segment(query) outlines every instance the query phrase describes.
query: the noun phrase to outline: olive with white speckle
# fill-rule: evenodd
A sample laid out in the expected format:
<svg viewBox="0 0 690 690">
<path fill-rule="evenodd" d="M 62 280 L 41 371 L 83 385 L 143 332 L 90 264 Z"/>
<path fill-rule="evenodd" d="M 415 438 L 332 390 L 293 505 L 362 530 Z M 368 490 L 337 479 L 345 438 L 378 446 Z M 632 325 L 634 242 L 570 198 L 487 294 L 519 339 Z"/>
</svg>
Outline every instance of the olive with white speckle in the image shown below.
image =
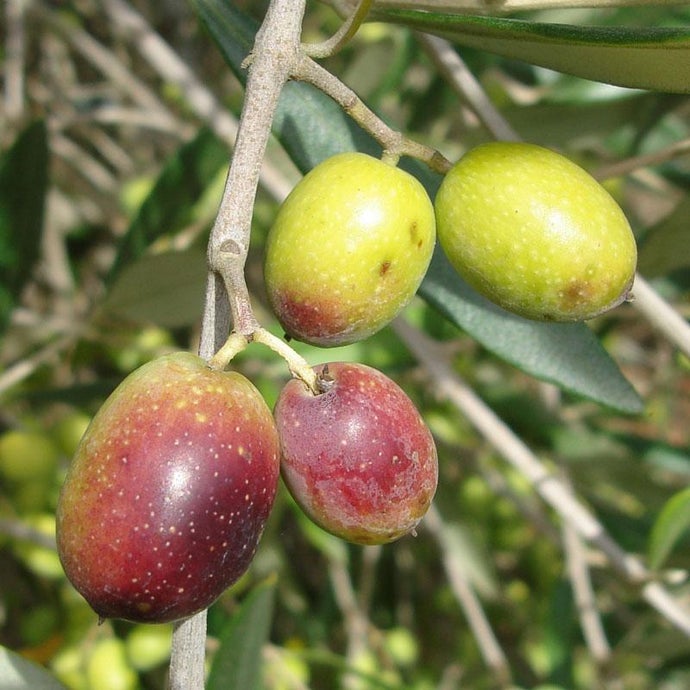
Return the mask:
<svg viewBox="0 0 690 690">
<path fill-rule="evenodd" d="M 636 241 L 623 211 L 603 186 L 578 165 L 558 153 L 533 144 L 509 142 L 491 142 L 473 148 L 448 172 L 436 196 L 435 205 L 439 241 L 450 262 L 462 277 L 479 292 L 503 308 L 530 319 L 562 322 L 587 320 L 603 313 L 630 298 L 637 260 Z"/>
<path fill-rule="evenodd" d="M 360 544 L 379 544 L 391 542 L 413 531 L 427 511 L 435 493 L 438 480 L 438 466 L 436 448 L 431 433 L 411 400 L 395 382 L 377 370 L 362 364 L 338 362 L 315 367 L 326 392 L 314 396 L 300 380 L 292 379 L 281 391 L 274 411 L 282 449 L 281 472 L 286 485 L 298 504 L 311 519 L 327 531 L 348 541 Z"/>
<path fill-rule="evenodd" d="M 267 238 L 265 265 L 265 279 L 269 303 L 289 337 L 322 347 L 340 346 L 367 338 L 387 325 L 413 298 L 429 266 L 436 238 L 433 206 L 422 184 L 407 172 L 364 153 L 348 152 L 330 157 L 311 170 L 295 187 L 282 205 Z"/>
<path fill-rule="evenodd" d="M 138 622 L 166 622 L 187 617 L 204 609 L 247 570 L 255 552 L 275 497 L 279 471 L 279 444 L 272 414 L 257 389 L 240 373 L 213 371 L 202 359 L 189 353 L 176 353 L 151 361 L 127 377 L 102 406 L 84 435 L 66 477 L 57 509 L 58 552 L 67 576 L 101 618 L 121 618 Z"/>
</svg>

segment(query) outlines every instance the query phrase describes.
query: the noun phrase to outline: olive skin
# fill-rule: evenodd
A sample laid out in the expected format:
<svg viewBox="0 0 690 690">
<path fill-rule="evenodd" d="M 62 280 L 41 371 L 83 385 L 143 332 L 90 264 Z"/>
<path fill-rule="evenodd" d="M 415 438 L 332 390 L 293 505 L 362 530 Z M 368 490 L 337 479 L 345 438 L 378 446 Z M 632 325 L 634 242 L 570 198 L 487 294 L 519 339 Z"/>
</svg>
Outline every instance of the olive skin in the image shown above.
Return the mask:
<svg viewBox="0 0 690 690">
<path fill-rule="evenodd" d="M 637 252 L 635 239 L 623 211 L 602 185 L 580 167 L 560 154 L 536 145 L 524 143 L 494 142 L 478 146 L 461 158 L 444 178 L 435 200 L 439 242 L 454 268 L 476 290 L 503 308 L 530 319 L 562 322 L 587 320 L 607 311 L 629 298 L 636 268 Z"/>
<path fill-rule="evenodd" d="M 177 353 L 156 359 L 133 372 L 115 390 L 94 417 L 79 446 L 62 487 L 57 510 L 57 550 L 69 580 L 101 618 L 121 618 L 136 622 L 163 623 L 187 617 L 204 609 L 248 569 L 274 500 L 279 474 L 279 444 L 272 414 L 256 388 L 240 373 L 213 371 L 202 359 L 189 353 Z"/>
<path fill-rule="evenodd" d="M 321 347 L 345 345 L 364 339 L 384 327 L 411 301 L 427 270 L 435 243 L 435 220 L 433 206 L 422 184 L 407 172 L 363 153 L 344 153 L 332 157 L 319 164 L 298 183 L 281 207 L 267 238 L 264 272 L 268 300 L 287 336 Z"/>
<path fill-rule="evenodd" d="M 411 400 L 395 382 L 376 369 L 357 363 L 336 362 L 314 368 L 326 391 L 315 396 L 300 380 L 292 379 L 281 391 L 274 412 L 281 443 L 281 473 L 287 488 L 306 514 L 325 530 L 349 542 L 360 544 L 381 544 L 391 542 L 413 531 L 428 509 L 436 490 L 438 479 L 438 463 L 435 443 L 429 430 Z"/>
</svg>

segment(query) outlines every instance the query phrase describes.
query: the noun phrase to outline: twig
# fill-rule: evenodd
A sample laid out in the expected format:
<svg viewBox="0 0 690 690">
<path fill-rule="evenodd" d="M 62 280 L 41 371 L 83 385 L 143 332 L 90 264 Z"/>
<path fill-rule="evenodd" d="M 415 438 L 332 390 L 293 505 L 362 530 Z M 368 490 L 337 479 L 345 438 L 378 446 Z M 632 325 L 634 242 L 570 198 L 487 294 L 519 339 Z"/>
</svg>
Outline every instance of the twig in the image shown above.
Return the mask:
<svg viewBox="0 0 690 690">
<path fill-rule="evenodd" d="M 168 686 L 169 690 L 203 690 L 205 682 L 205 645 L 207 612 L 205 610 L 193 617 L 177 622 L 174 626 L 172 640 L 172 650 L 170 664 Z"/>
<path fill-rule="evenodd" d="M 92 186 L 101 192 L 112 194 L 118 186 L 117 178 L 99 161 L 71 139 L 59 133 L 52 133 L 50 139 L 51 150 L 69 164 Z"/>
<path fill-rule="evenodd" d="M 611 650 L 599 614 L 587 564 L 585 550 L 580 537 L 570 523 L 563 522 L 563 542 L 566 559 L 566 564 L 573 591 L 576 606 L 584 639 L 593 658 L 600 666 L 606 663 L 610 660 Z"/>
<path fill-rule="evenodd" d="M 32 3 L 31 9 L 47 24 L 114 84 L 141 106 L 147 110 L 155 112 L 158 117 L 164 117 L 168 119 L 172 128 L 178 123 L 163 103 L 149 87 L 135 76 L 123 65 L 117 55 L 97 41 L 88 33 L 78 28 L 59 13 L 45 8 L 41 3 Z"/>
<path fill-rule="evenodd" d="M 341 49 L 353 38 L 366 16 L 372 4 L 373 0 L 359 0 L 352 12 L 336 33 L 328 39 L 322 42 L 315 44 L 303 44 L 302 48 L 305 54 L 313 58 L 324 58 L 335 54 Z"/>
<path fill-rule="evenodd" d="M 229 311 L 232 327 L 236 332 L 249 336 L 259 327 L 252 311 L 243 271 L 249 245 L 253 206 L 263 158 L 279 96 L 284 85 L 295 68 L 299 54 L 299 38 L 304 7 L 304 0 L 291 3 L 286 0 L 274 0 L 269 7 L 264 23 L 258 33 L 249 69 L 245 99 L 232 162 L 216 220 L 212 229 L 208 254 L 209 267 L 215 274 L 215 281 L 209 281 L 203 331 L 209 332 L 208 320 L 215 321 L 215 314 Z"/>
<path fill-rule="evenodd" d="M 329 572 L 335 599 L 343 616 L 347 636 L 346 655 L 348 666 L 356 668 L 357 662 L 368 647 L 367 641 L 369 624 L 368 619 L 360 608 L 349 574 L 346 561 L 342 562 L 338 559 L 329 559 Z M 349 690 L 354 690 L 362 685 L 357 677 L 347 674 L 343 681 L 343 687 Z"/>
<path fill-rule="evenodd" d="M 424 365 L 432 380 L 437 394 L 449 400 L 506 460 L 521 473 L 548 504 L 584 538 L 603 552 L 612 566 L 632 584 L 641 586 L 641 596 L 665 618 L 684 633 L 690 637 L 690 613 L 660 584 L 650 580 L 651 574 L 639 558 L 623 550 L 594 515 L 575 498 L 559 478 L 540 461 L 523 441 L 497 416 L 453 370 L 435 341 L 401 319 L 394 321 L 395 330 L 410 350 Z"/>
<path fill-rule="evenodd" d="M 485 663 L 494 675 L 497 683 L 500 687 L 509 687 L 511 678 L 510 668 L 506 657 L 490 625 L 479 600 L 466 578 L 462 567 L 458 563 L 448 542 L 447 528 L 436 506 L 432 505 L 426 515 L 423 524 L 433 535 L 440 547 L 444 568 L 455 597 L 461 605 Z"/>
<path fill-rule="evenodd" d="M 637 310 L 673 344 L 688 357 L 690 357 L 690 324 L 665 300 L 660 296 L 638 272 L 635 277 L 632 293 L 631 305 Z"/>
<path fill-rule="evenodd" d="M 519 141 L 519 136 L 489 99 L 482 87 L 460 57 L 458 53 L 448 41 L 428 34 L 416 33 L 417 38 L 425 48 L 439 70 L 446 78 L 451 86 L 469 105 L 489 132 L 498 140 L 511 141 Z"/>
<path fill-rule="evenodd" d="M 7 518 L 0 518 L 0 534 L 6 535 L 18 540 L 25 541 L 53 551 L 57 549 L 55 537 L 52 535 L 48 535 L 20 520 L 14 520 Z"/>
<path fill-rule="evenodd" d="M 451 163 L 439 152 L 433 148 L 407 138 L 400 132 L 391 128 L 363 103 L 357 94 L 333 74 L 305 55 L 292 74 L 294 78 L 312 84 L 336 101 L 351 118 L 372 135 L 384 150 L 387 160 L 394 163 L 396 159 L 402 155 L 414 157 L 426 163 L 431 169 L 443 174 L 450 169 Z"/>
<path fill-rule="evenodd" d="M 25 59 L 25 3 L 21 0 L 6 0 L 5 23 L 6 35 L 5 39 L 4 80 L 4 107 L 7 117 L 11 120 L 20 120 L 24 110 L 24 81 Z"/>
<path fill-rule="evenodd" d="M 661 149 L 605 165 L 594 171 L 593 176 L 599 180 L 604 180 L 627 175 L 641 168 L 658 165 L 680 156 L 690 153 L 690 138 L 686 138 L 671 145 Z"/>
<path fill-rule="evenodd" d="M 25 357 L 14 364 L 4 369 L 0 375 L 0 396 L 35 372 L 39 367 L 56 359 L 74 342 L 74 335 L 70 333 L 69 335 L 50 342 L 31 355 Z"/>
</svg>

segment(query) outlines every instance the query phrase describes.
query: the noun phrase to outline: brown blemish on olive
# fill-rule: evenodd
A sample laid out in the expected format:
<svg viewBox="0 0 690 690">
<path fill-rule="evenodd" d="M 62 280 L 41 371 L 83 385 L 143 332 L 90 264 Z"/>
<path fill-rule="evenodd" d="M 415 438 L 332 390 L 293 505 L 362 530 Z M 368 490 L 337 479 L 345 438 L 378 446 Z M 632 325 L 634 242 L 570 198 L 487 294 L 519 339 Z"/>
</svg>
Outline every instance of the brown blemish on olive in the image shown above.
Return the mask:
<svg viewBox="0 0 690 690">
<path fill-rule="evenodd" d="M 421 249 L 423 242 L 423 238 L 419 237 L 417 221 L 412 221 L 409 228 L 411 243 L 416 245 L 417 249 Z"/>
<path fill-rule="evenodd" d="M 571 309 L 590 300 L 593 290 L 591 283 L 584 281 L 573 281 L 563 290 L 559 294 L 560 299 L 562 306 L 566 309 Z"/>
<path fill-rule="evenodd" d="M 383 262 L 382 262 L 379 268 L 379 275 L 382 277 L 386 275 L 389 270 L 391 266 L 391 261 L 385 261 Z"/>
</svg>

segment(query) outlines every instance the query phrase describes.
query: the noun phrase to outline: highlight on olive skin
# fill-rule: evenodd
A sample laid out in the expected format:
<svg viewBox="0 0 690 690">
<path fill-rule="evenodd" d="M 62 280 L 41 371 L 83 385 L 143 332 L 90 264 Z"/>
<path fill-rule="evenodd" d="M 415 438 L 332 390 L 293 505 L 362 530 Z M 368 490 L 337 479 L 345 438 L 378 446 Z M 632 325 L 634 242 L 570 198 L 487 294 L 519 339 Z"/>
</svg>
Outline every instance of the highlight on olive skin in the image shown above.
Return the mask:
<svg viewBox="0 0 690 690">
<path fill-rule="evenodd" d="M 634 235 L 622 210 L 606 189 L 583 169 L 562 155 L 542 147 L 525 143 L 492 142 L 474 148 L 461 158 L 444 178 L 434 202 L 440 244 L 454 268 L 476 290 L 503 308 L 530 319 L 550 321 L 580 321 L 593 318 L 629 299 L 636 269 L 637 251 Z"/>
<path fill-rule="evenodd" d="M 287 336 L 321 347 L 344 345 L 361 340 L 382 329 L 412 300 L 428 268 L 435 242 L 435 220 L 433 206 L 424 188 L 416 178 L 402 170 L 363 153 L 342 153 L 320 163 L 298 183 L 281 207 L 268 236 L 264 269 L 268 300 Z"/>
</svg>

